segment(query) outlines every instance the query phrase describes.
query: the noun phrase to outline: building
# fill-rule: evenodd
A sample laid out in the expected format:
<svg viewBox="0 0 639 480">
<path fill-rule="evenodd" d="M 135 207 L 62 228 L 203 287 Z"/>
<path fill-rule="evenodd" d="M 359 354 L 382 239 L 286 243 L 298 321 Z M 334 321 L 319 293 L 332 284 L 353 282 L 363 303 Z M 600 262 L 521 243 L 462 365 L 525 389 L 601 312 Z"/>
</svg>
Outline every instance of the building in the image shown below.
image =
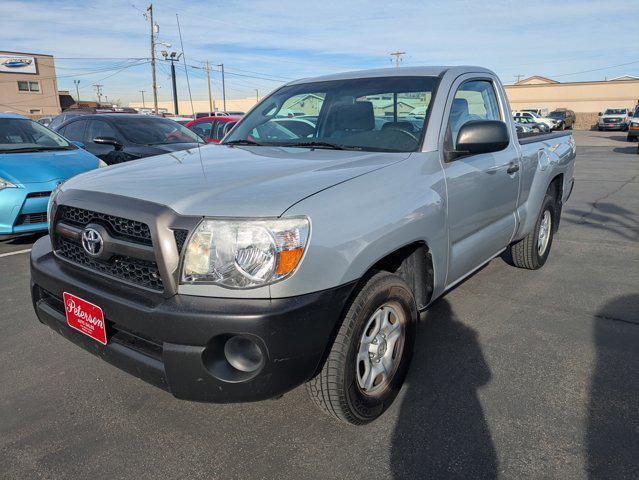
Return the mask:
<svg viewBox="0 0 639 480">
<path fill-rule="evenodd" d="M 57 86 L 56 74 L 53 56 L 41 54 L 10 52 L 0 51 L 0 111 L 17 113 L 35 118 L 60 114 L 61 109 Z"/>
<path fill-rule="evenodd" d="M 629 76 L 625 76 L 603 81 L 575 82 L 561 82 L 540 76 L 533 76 L 522 80 L 513 85 L 506 85 L 505 88 L 512 110 L 519 110 L 533 107 L 546 108 L 551 111 L 557 108 L 566 108 L 574 111 L 577 116 L 576 128 L 591 128 L 596 122 L 598 113 L 609 107 L 616 108 L 633 108 L 639 102 L 639 79 Z"/>
</svg>

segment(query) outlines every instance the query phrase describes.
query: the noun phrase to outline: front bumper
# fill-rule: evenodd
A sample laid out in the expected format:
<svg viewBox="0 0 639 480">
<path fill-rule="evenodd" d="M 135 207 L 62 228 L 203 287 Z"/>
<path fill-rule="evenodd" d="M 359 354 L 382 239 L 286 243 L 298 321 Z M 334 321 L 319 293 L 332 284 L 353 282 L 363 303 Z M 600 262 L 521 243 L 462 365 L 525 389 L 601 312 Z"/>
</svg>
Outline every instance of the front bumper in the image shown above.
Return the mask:
<svg viewBox="0 0 639 480">
<path fill-rule="evenodd" d="M 619 122 L 621 123 L 616 123 L 612 124 L 608 123 L 599 123 L 597 127 L 603 130 L 625 130 L 628 124 L 624 122 Z"/>
<path fill-rule="evenodd" d="M 39 320 L 72 342 L 117 367 L 183 399 L 224 403 L 262 400 L 278 396 L 312 378 L 318 371 L 335 334 L 343 307 L 354 287 L 354 283 L 321 292 L 283 299 L 230 299 L 177 295 L 168 298 L 95 275 L 59 260 L 53 254 L 48 236 L 36 241 L 31 254 L 32 300 Z M 107 344 L 103 345 L 67 326 L 61 295 L 66 291 L 99 306 L 104 312 L 107 328 Z M 240 335 L 253 340 L 259 347 L 265 359 L 263 366 L 255 375 L 249 377 L 230 367 L 223 354 L 225 340 L 233 335 Z"/>
<path fill-rule="evenodd" d="M 47 226 L 46 216 L 48 200 L 50 193 L 59 181 L 52 181 L 43 183 L 27 184 L 18 188 L 9 188 L 0 190 L 0 235 L 15 235 L 46 230 Z"/>
</svg>

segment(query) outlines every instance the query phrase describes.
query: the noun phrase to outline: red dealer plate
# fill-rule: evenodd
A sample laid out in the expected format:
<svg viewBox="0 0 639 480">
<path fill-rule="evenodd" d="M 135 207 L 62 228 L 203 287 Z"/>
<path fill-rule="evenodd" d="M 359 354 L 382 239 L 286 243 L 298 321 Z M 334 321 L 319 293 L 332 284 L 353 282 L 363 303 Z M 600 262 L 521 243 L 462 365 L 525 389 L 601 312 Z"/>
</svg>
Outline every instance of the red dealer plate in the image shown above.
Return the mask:
<svg viewBox="0 0 639 480">
<path fill-rule="evenodd" d="M 75 329 L 101 343 L 106 345 L 106 332 L 103 312 L 101 308 L 78 297 L 64 291 L 63 295 L 67 322 L 69 326 Z"/>
</svg>

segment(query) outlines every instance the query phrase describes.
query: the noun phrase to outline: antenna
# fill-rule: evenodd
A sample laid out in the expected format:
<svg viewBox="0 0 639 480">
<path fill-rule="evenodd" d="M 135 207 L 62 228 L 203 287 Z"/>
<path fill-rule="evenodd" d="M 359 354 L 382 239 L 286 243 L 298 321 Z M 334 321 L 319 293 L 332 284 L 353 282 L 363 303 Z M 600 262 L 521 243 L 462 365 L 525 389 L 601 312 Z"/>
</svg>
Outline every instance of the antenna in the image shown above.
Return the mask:
<svg viewBox="0 0 639 480">
<path fill-rule="evenodd" d="M 188 91 L 189 93 L 189 98 L 192 111 L 193 118 L 196 119 L 196 113 L 194 109 L 190 84 L 185 52 L 180 24 L 179 20 L 179 16 L 176 12 L 176 19 L 178 30 L 180 42 L 182 53 L 182 57 L 184 65 Z M 199 157 L 203 175 L 206 176 L 203 164 L 202 159 L 200 148 L 200 143 L 198 140 L 197 146 Z"/>
</svg>

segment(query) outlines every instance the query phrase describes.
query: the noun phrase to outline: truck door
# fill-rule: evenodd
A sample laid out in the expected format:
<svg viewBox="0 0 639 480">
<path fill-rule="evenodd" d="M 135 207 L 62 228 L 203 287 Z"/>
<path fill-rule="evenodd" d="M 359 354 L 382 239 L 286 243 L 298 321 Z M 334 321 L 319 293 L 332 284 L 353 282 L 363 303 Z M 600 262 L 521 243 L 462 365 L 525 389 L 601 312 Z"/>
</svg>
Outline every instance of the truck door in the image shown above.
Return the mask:
<svg viewBox="0 0 639 480">
<path fill-rule="evenodd" d="M 478 78 L 472 75 L 465 75 L 455 82 L 448 99 L 442 132 L 442 163 L 447 184 L 448 198 L 449 244 L 450 251 L 447 285 L 452 284 L 488 260 L 509 244 L 515 231 L 516 221 L 515 213 L 519 187 L 519 151 L 515 144 L 517 140 L 513 135 L 508 111 L 492 78 Z M 506 121 L 511 137 L 509 146 L 505 150 L 489 153 L 463 156 L 447 161 L 446 151 L 454 150 L 459 130 L 466 122 L 484 119 Z"/>
</svg>

